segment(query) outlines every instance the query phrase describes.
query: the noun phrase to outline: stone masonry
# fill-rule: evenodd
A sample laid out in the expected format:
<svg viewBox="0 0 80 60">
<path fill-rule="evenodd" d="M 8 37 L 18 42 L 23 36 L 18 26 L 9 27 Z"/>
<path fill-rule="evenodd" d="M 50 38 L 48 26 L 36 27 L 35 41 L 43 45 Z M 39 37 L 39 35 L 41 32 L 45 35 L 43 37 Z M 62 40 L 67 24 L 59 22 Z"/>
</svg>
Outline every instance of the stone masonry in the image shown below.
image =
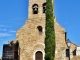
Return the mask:
<svg viewBox="0 0 80 60">
<path fill-rule="evenodd" d="M 20 56 L 20 60 L 35 60 L 35 54 L 37 51 L 41 51 L 43 54 L 43 58 L 42 59 L 44 60 L 45 53 L 44 49 L 45 49 L 44 39 L 45 41 L 45 13 L 41 12 L 43 11 L 42 7 L 43 9 L 42 5 L 47 1 L 45 0 L 29 0 L 29 9 L 28 13 L 29 11 L 28 18 L 26 21 L 25 25 L 18 30 L 16 36 L 16 40 L 20 41 L 19 42 L 20 51 L 20 55 L 18 56 Z M 32 7 L 34 4 L 38 4 L 38 10 L 39 10 L 38 14 L 33 14 L 33 10 Z M 36 27 L 41 26 L 42 28 L 42 34 L 40 34 L 38 28 Z"/>
</svg>

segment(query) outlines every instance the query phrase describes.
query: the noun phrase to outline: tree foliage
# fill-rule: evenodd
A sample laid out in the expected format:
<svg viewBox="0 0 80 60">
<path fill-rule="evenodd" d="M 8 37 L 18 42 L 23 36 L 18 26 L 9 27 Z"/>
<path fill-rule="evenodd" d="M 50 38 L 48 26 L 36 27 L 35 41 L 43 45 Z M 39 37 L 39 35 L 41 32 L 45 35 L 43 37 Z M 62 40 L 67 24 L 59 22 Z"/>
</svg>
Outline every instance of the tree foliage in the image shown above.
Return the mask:
<svg viewBox="0 0 80 60">
<path fill-rule="evenodd" d="M 45 35 L 46 33 L 45 44 L 45 60 L 54 60 L 55 52 L 55 37 L 54 24 L 54 18 L 53 7 L 52 0 L 46 0 L 46 27 L 45 28 L 46 30 Z"/>
</svg>

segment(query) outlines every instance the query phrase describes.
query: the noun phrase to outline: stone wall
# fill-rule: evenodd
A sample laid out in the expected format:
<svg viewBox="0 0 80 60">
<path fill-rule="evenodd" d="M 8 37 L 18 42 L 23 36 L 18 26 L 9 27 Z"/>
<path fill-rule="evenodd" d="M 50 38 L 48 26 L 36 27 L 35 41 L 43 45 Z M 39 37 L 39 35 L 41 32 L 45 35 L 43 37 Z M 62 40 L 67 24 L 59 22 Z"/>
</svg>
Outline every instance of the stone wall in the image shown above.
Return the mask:
<svg viewBox="0 0 80 60">
<path fill-rule="evenodd" d="M 70 51 L 70 59 L 73 60 L 75 60 L 73 59 L 77 57 L 76 54 L 73 53 L 76 53 L 76 49 L 77 45 L 72 43 L 71 42 Z M 77 60 L 78 60 L 78 59 L 77 58 Z"/>
<path fill-rule="evenodd" d="M 35 54 L 37 51 L 41 51 L 43 54 L 43 58 L 45 55 L 45 50 L 44 52 L 45 46 L 44 42 L 45 40 L 45 18 L 41 18 L 35 19 L 36 18 L 32 19 L 28 19 L 23 27 L 20 28 L 17 32 L 16 36 L 16 40 L 18 40 L 19 44 L 20 52 L 19 50 L 20 54 L 19 53 L 20 57 L 20 60 L 27 60 L 25 59 L 30 60 L 35 60 Z M 56 17 L 54 21 L 55 21 L 55 26 L 54 24 L 55 28 L 55 35 L 56 45 L 55 56 L 55 60 L 68 60 L 68 57 L 66 57 L 66 49 L 68 49 L 66 42 L 65 29 L 60 26 L 56 21 Z M 73 55 L 73 52 L 76 48 L 78 46 L 72 43 L 70 49 L 70 59 L 73 60 L 73 58 L 77 58 Z M 43 30 L 42 28 L 42 34 L 40 34 L 38 29 L 37 26 L 42 26 Z M 44 58 L 42 59 L 44 60 Z"/>
<path fill-rule="evenodd" d="M 44 48 L 45 50 L 45 43 L 44 45 L 45 37 L 45 18 L 41 18 L 35 19 L 36 18 L 32 19 L 28 19 L 23 27 L 20 28 L 17 32 L 16 36 L 16 40 L 18 40 L 20 49 L 20 60 L 27 60 L 25 59 L 30 60 L 35 60 L 35 54 L 37 51 L 41 51 L 43 53 L 43 57 L 45 53 Z M 64 60 L 66 57 L 65 51 L 67 46 L 66 47 L 65 36 L 65 31 L 56 21 L 55 19 L 55 30 L 56 44 L 56 45 L 55 60 Z M 43 30 L 42 29 L 42 34 L 39 34 L 39 29 L 38 31 L 37 26 L 42 26 Z"/>
<path fill-rule="evenodd" d="M 45 53 L 44 52 L 45 44 L 44 46 L 45 34 L 45 19 L 41 18 L 39 19 L 28 19 L 26 24 L 18 30 L 16 36 L 16 40 L 18 40 L 20 48 L 20 60 L 34 60 L 35 58 L 35 54 L 37 51 L 41 51 L 43 53 L 43 57 Z M 37 26 L 42 26 L 43 30 L 42 28 L 42 34 L 40 34 L 38 28 L 37 30 Z"/>
<path fill-rule="evenodd" d="M 44 2 L 45 4 L 46 0 L 29 0 L 29 4 L 28 9 L 29 7 L 28 14 L 28 19 L 26 21 L 25 25 L 18 30 L 16 36 L 16 40 L 18 40 L 19 44 L 20 52 L 19 50 L 20 54 L 19 53 L 20 57 L 20 60 L 35 60 L 35 54 L 37 51 L 41 51 L 43 53 L 43 57 L 44 57 L 45 51 L 44 50 L 45 46 L 44 42 L 45 38 L 45 13 L 43 13 L 43 6 L 42 6 Z M 38 6 L 38 14 L 33 14 L 33 8 L 31 7 L 35 4 L 39 5 Z M 42 27 L 42 32 L 40 33 L 37 27 L 40 26 Z M 42 59 L 44 60 L 44 58 Z"/>
<path fill-rule="evenodd" d="M 60 26 L 56 21 L 56 17 L 54 21 L 55 21 L 55 34 L 56 46 L 55 56 L 55 60 L 62 60 L 67 59 L 66 56 L 65 52 L 67 47 L 66 42 L 65 38 L 66 40 L 65 33 L 65 29 Z"/>
</svg>

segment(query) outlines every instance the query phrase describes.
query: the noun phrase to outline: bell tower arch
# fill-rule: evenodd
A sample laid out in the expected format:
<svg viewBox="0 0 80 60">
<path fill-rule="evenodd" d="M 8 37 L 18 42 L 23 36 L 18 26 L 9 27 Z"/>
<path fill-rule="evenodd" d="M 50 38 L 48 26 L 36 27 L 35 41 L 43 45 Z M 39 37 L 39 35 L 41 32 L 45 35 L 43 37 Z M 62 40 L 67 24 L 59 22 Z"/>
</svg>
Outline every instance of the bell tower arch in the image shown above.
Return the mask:
<svg viewBox="0 0 80 60">
<path fill-rule="evenodd" d="M 40 18 L 45 17 L 45 11 L 43 13 L 43 4 L 46 3 L 46 0 L 29 0 L 29 3 L 28 10 L 29 8 L 28 13 L 28 18 L 36 18 L 34 17 Z M 45 9 L 46 11 L 45 7 L 47 6 L 44 6 L 44 11 Z"/>
</svg>

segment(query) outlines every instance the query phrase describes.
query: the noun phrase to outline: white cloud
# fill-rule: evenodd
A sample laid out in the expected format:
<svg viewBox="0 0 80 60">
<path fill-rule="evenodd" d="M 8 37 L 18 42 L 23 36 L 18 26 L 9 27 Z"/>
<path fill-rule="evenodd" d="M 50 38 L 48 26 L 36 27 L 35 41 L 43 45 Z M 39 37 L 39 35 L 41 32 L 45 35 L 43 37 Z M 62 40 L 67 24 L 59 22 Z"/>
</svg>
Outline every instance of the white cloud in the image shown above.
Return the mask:
<svg viewBox="0 0 80 60">
<path fill-rule="evenodd" d="M 12 26 L 4 25 L 0 25 L 0 27 L 10 27 Z"/>
<path fill-rule="evenodd" d="M 15 33 L 17 31 L 12 30 L 10 31 L 9 32 Z"/>
<path fill-rule="evenodd" d="M 0 33 L 0 37 L 12 36 L 10 35 L 12 34 L 4 33 Z"/>
<path fill-rule="evenodd" d="M 3 31 L 7 31 L 7 29 L 3 29 Z"/>
<path fill-rule="evenodd" d="M 6 31 L 8 30 L 4 28 L 0 28 L 0 31 Z"/>
</svg>

